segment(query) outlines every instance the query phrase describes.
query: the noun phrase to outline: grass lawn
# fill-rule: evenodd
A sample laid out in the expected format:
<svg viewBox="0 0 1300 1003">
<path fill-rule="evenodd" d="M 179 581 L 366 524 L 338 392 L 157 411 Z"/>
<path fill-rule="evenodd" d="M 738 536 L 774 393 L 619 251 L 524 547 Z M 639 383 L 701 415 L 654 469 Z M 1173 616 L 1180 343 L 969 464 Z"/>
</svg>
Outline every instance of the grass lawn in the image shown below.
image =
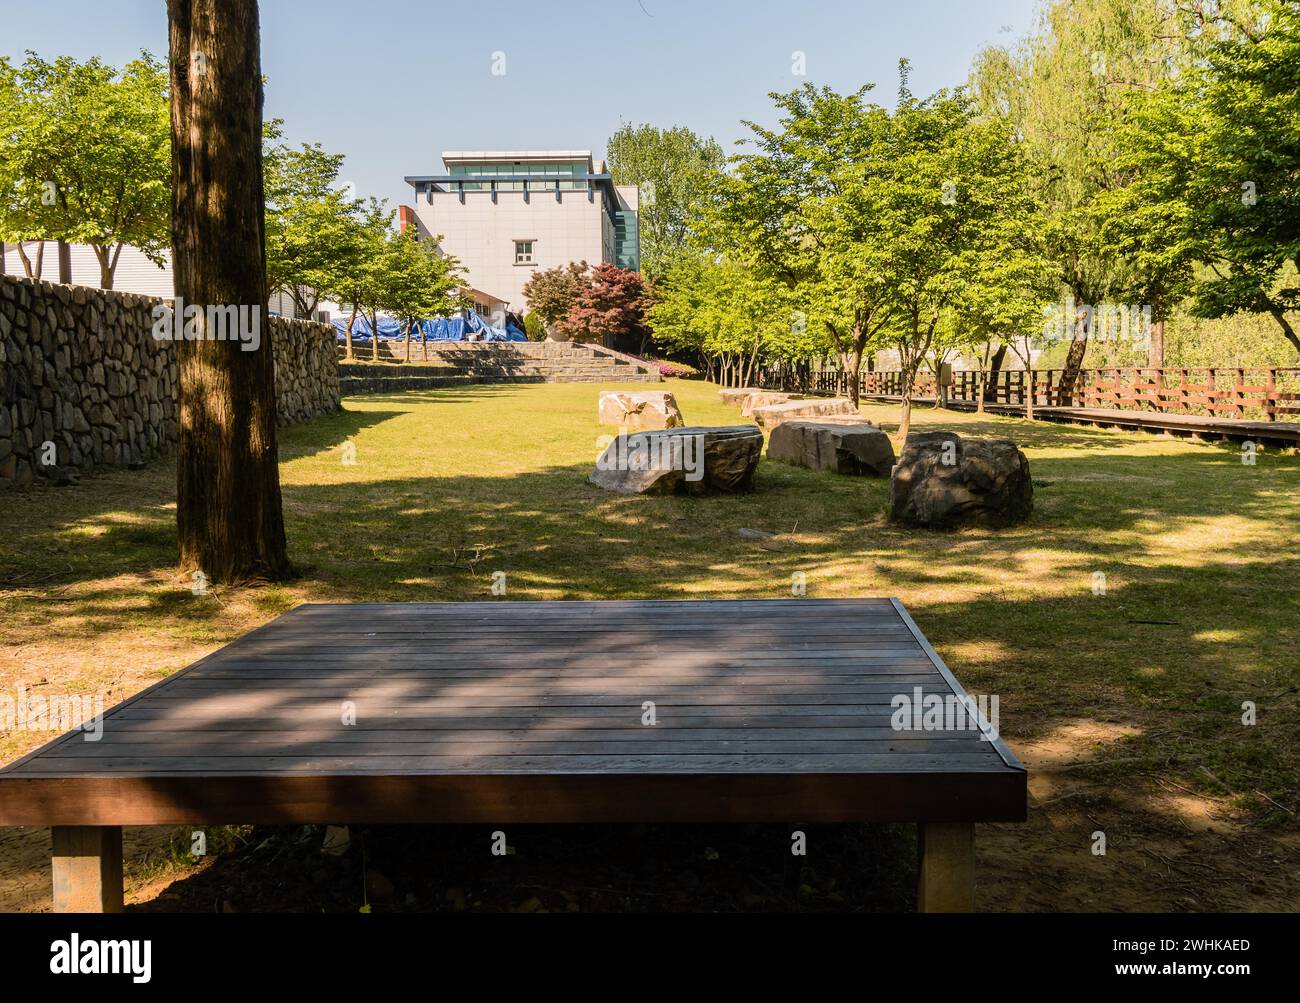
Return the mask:
<svg viewBox="0 0 1300 1003">
<path fill-rule="evenodd" d="M 1266 451 L 1249 467 L 1237 449 L 1122 432 L 919 409 L 914 426 L 1013 438 L 1029 456 L 1035 480 L 1035 515 L 1018 529 L 940 534 L 894 528 L 885 518 L 889 482 L 838 477 L 762 462 L 752 495 L 692 499 L 613 496 L 585 483 L 606 430 L 595 423 L 597 386 L 571 385 L 466 388 L 346 399 L 343 413 L 282 432 L 281 466 L 289 548 L 302 576 L 286 585 L 195 594 L 174 572 L 174 471 L 169 460 L 88 478 L 79 486 L 0 496 L 0 691 L 103 692 L 112 704 L 302 601 L 490 600 L 493 572 L 505 571 L 508 600 L 789 596 L 793 573 L 804 572 L 809 597 L 898 596 L 970 692 L 999 694 L 1002 733 L 1031 771 L 1029 822 L 979 827 L 980 909 L 1197 910 L 1296 909 L 1300 899 L 1300 591 L 1300 458 Z M 149 908 L 359 908 L 364 896 L 392 909 L 908 908 L 911 898 L 911 834 L 905 827 L 819 827 L 803 863 L 788 854 L 788 827 L 593 827 L 526 830 L 517 855 L 495 864 L 480 827 L 365 832 L 366 852 L 325 859 L 312 830 L 234 830 L 220 834 L 229 849 L 193 864 L 157 830 L 128 830 L 128 900 Z M 0 909 L 48 906 L 48 837 L 43 830 L 0 830 Z M 736 424 L 743 420 L 704 382 L 671 382 L 689 424 Z M 0 732 L 0 762 L 9 762 L 52 736 Z M 892 432 L 897 407 L 865 405 L 862 412 Z M 773 541 L 743 538 L 742 527 L 777 533 Z M 1244 701 L 1256 705 L 1257 724 L 1242 725 Z M 1094 832 L 1106 833 L 1106 855 L 1093 854 Z"/>
</svg>

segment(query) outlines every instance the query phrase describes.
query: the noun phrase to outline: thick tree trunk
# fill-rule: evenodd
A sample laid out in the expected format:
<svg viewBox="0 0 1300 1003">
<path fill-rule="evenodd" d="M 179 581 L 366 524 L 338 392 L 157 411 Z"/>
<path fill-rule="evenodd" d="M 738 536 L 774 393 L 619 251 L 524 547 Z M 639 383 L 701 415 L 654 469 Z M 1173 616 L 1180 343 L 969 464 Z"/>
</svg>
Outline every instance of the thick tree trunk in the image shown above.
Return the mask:
<svg viewBox="0 0 1300 1003">
<path fill-rule="evenodd" d="M 180 378 L 180 418 L 177 451 L 177 520 L 180 570 L 226 583 L 285 577 L 289 572 L 278 469 L 273 353 L 268 320 L 263 228 L 262 93 L 257 0 L 168 0 L 170 59 L 173 196 L 172 227 L 175 292 L 189 307 L 236 306 L 247 310 L 246 337 L 215 338 L 204 317 L 201 338 L 175 342 Z"/>
<path fill-rule="evenodd" d="M 58 240 L 57 245 L 58 267 L 58 283 L 67 285 L 72 283 L 71 248 L 64 240 Z"/>
</svg>

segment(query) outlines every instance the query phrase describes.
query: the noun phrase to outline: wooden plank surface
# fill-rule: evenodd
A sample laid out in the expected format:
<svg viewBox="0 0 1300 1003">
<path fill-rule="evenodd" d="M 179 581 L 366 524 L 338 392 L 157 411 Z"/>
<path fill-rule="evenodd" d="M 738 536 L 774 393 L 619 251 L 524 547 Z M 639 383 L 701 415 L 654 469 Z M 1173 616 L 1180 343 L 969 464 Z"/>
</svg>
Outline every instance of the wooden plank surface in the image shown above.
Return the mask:
<svg viewBox="0 0 1300 1003">
<path fill-rule="evenodd" d="M 72 731 L 0 772 L 0 824 L 112 825 L 180 821 L 571 821 L 805 818 L 955 821 L 1024 818 L 1025 773 L 1003 742 L 987 740 L 973 721 L 960 730 L 897 730 L 890 701 L 900 694 L 960 698 L 966 694 L 900 604 L 888 599 L 751 600 L 311 605 L 301 606 L 108 711 L 98 741 Z M 654 724 L 642 720 L 648 703 L 654 704 Z"/>
</svg>

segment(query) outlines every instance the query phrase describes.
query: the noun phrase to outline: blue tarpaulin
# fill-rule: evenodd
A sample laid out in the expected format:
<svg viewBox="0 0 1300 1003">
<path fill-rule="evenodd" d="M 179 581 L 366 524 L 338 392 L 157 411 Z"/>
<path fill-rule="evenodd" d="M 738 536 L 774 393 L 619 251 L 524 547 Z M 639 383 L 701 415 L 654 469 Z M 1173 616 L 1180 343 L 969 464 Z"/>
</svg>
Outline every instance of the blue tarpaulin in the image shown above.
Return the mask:
<svg viewBox="0 0 1300 1003">
<path fill-rule="evenodd" d="M 524 332 L 508 320 L 504 327 L 496 328 L 475 311 L 467 311 L 467 315 L 420 321 L 411 333 L 413 340 L 462 342 L 467 340 L 470 333 L 476 335 L 475 340 L 520 342 L 528 340 Z M 381 341 L 403 340 L 406 335 L 405 327 L 395 319 L 381 316 L 378 320 L 378 336 Z M 351 330 L 354 344 L 370 343 L 372 337 L 370 320 L 358 314 Z M 346 340 L 347 318 L 333 318 L 339 343 Z"/>
</svg>

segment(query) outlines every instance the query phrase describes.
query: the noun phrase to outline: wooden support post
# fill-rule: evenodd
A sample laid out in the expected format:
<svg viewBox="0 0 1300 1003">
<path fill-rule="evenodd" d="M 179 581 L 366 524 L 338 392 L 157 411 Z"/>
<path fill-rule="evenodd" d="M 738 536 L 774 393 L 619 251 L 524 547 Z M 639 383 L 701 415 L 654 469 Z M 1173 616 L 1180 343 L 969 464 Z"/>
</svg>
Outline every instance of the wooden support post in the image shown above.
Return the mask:
<svg viewBox="0 0 1300 1003">
<path fill-rule="evenodd" d="M 974 912 L 974 823 L 918 823 L 918 885 L 917 912 Z"/>
<path fill-rule="evenodd" d="M 123 908 L 122 847 L 122 829 L 117 826 L 55 826 L 52 830 L 53 841 L 52 864 L 53 886 L 53 911 L 57 913 L 98 913 L 121 912 Z"/>
</svg>

